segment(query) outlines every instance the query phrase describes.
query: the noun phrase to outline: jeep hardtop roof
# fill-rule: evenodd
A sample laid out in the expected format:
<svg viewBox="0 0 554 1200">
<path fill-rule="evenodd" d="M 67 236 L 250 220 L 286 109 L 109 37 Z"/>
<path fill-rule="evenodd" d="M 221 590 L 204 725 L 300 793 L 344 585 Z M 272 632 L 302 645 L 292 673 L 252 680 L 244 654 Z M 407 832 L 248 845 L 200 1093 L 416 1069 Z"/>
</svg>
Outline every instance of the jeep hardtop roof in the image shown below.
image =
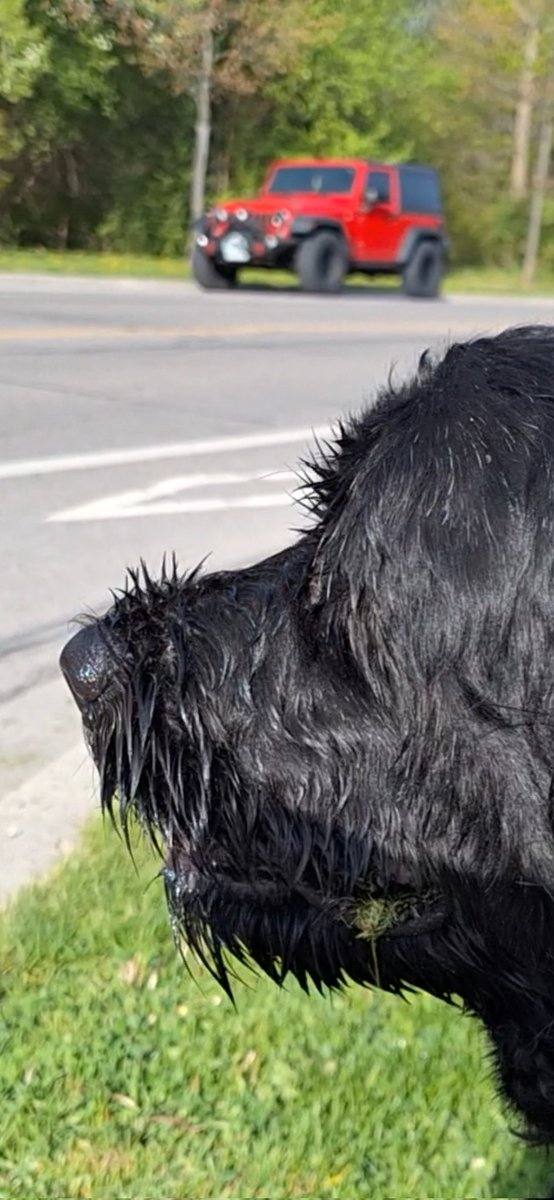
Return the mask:
<svg viewBox="0 0 554 1200">
<path fill-rule="evenodd" d="M 438 216 L 442 215 L 443 209 L 441 190 L 438 175 L 435 169 L 424 164 L 388 162 L 369 158 L 328 158 L 304 156 L 300 158 L 286 158 L 274 160 L 268 168 L 262 187 L 262 192 L 272 192 L 271 183 L 277 173 L 297 170 L 314 167 L 329 171 L 357 171 L 361 168 L 376 171 L 394 171 L 398 177 L 400 208 L 402 212 Z M 355 181 L 342 178 L 340 187 L 337 180 L 336 191 L 344 195 L 349 193 Z M 304 191 L 300 183 L 298 188 L 291 184 L 284 191 L 291 193 Z M 324 194 L 333 194 L 335 187 L 324 188 Z"/>
</svg>

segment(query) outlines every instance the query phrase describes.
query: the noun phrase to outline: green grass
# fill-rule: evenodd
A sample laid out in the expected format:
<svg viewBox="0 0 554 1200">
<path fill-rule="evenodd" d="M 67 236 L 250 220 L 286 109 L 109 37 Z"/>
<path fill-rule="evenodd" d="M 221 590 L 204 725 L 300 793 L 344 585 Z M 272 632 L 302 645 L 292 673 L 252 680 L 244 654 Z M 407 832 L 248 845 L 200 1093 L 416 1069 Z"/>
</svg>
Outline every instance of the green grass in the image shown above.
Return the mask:
<svg viewBox="0 0 554 1200">
<path fill-rule="evenodd" d="M 512 294 L 520 297 L 538 295 L 554 297 L 554 274 L 546 271 L 539 273 L 533 285 L 528 290 L 522 286 L 520 271 L 489 267 L 459 267 L 451 271 L 447 276 L 445 282 L 445 293 L 459 292 L 497 294 Z"/>
<path fill-rule="evenodd" d="M 188 277 L 190 273 L 185 258 L 159 257 L 140 255 L 75 251 L 66 252 L 37 249 L 14 249 L 3 247 L 0 250 L 0 271 L 17 272 L 43 272 L 62 275 L 106 276 L 181 279 Z"/>
<path fill-rule="evenodd" d="M 4 1200 L 82 1197 L 110 1200 L 187 1200 L 305 1197 L 364 1200 L 544 1195 L 549 1171 L 541 1152 L 525 1148 L 510 1133 L 488 1077 L 484 1038 L 476 1023 L 424 996 L 407 1002 L 355 988 L 333 998 L 305 997 L 293 982 L 284 993 L 254 976 L 237 989 L 235 1010 L 206 973 L 196 968 L 194 983 L 173 950 L 159 880 L 148 887 L 157 867 L 144 853 L 138 879 L 116 835 L 95 825 L 86 837 L 84 848 L 47 883 L 27 891 L 0 921 L 0 1195 Z"/>
<path fill-rule="evenodd" d="M 126 254 L 81 252 L 77 251 L 66 252 L 35 249 L 21 250 L 0 247 L 0 271 L 33 272 L 121 277 L 180 279 L 190 278 L 190 270 L 185 257 L 160 257 Z M 453 293 L 463 291 L 471 293 L 549 295 L 554 296 L 554 274 L 543 272 L 528 292 L 523 291 L 517 270 L 482 267 L 453 268 L 445 280 L 445 293 Z M 262 283 L 267 286 L 295 285 L 294 277 L 288 273 L 248 270 L 242 273 L 244 281 Z M 386 278 L 370 281 L 356 275 L 349 286 L 372 288 L 386 286 L 398 287 L 396 280 Z"/>
</svg>

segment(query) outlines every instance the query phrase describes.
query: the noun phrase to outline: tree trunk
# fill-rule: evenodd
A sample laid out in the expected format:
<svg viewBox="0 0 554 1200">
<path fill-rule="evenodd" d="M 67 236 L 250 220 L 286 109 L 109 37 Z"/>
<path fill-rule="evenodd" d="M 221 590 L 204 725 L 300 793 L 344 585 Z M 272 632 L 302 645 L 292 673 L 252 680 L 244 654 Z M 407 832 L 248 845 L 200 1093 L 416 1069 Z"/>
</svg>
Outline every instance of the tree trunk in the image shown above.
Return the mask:
<svg viewBox="0 0 554 1200">
<path fill-rule="evenodd" d="M 527 31 L 523 48 L 523 59 L 518 81 L 518 92 L 513 131 L 511 172 L 510 177 L 510 193 L 513 199 L 520 200 L 527 195 L 528 185 L 535 88 L 535 72 L 539 43 L 539 20 L 535 18 Z"/>
<path fill-rule="evenodd" d="M 522 282 L 524 286 L 529 286 L 533 281 L 537 265 L 540 241 L 544 200 L 548 181 L 552 149 L 554 122 L 551 103 L 545 109 L 540 127 L 536 170 L 531 197 L 527 232 L 522 274 Z"/>
<path fill-rule="evenodd" d="M 196 92 L 196 112 L 194 149 L 190 201 L 191 218 L 193 222 L 203 215 L 205 205 L 205 189 L 209 158 L 211 127 L 211 89 L 214 53 L 214 45 L 213 32 L 207 20 L 201 36 L 199 71 Z"/>
<path fill-rule="evenodd" d="M 78 171 L 74 154 L 71 149 L 66 148 L 62 153 L 64 161 L 68 195 L 73 199 L 78 197 L 80 192 Z"/>
<path fill-rule="evenodd" d="M 237 110 L 237 98 L 231 94 L 225 98 L 225 102 L 216 111 L 214 115 L 214 126 L 218 133 L 218 151 L 213 162 L 214 186 L 217 195 L 223 195 L 229 192 L 231 168 L 235 153 L 235 138 L 237 127 L 241 128 L 240 115 Z"/>
<path fill-rule="evenodd" d="M 65 250 L 75 248 L 75 234 L 79 232 L 75 228 L 77 223 L 76 218 L 76 201 L 80 194 L 79 178 L 75 156 L 71 149 L 67 148 L 62 151 L 62 155 L 65 171 L 67 193 L 66 198 L 66 221 Z"/>
</svg>

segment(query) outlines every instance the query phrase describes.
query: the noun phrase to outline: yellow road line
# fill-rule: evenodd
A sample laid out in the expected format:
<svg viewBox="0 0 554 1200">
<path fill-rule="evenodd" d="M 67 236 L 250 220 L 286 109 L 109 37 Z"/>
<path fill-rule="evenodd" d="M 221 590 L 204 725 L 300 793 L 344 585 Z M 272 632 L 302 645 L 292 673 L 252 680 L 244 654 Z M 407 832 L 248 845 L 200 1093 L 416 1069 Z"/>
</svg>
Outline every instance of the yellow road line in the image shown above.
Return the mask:
<svg viewBox="0 0 554 1200">
<path fill-rule="evenodd" d="M 160 327 L 127 325 L 119 326 L 41 326 L 26 328 L 0 328 L 0 342 L 16 342 L 124 339 L 183 339 L 202 340 L 224 338 L 259 337 L 269 335 L 315 335 L 338 336 L 353 334 L 358 335 L 420 335 L 424 336 L 466 332 L 473 333 L 479 328 L 478 321 L 453 315 L 450 311 L 442 320 L 403 320 L 397 324 L 381 321 L 265 323 L 212 326 L 205 325 Z M 492 329 L 504 324 L 501 320 L 488 327 Z"/>
</svg>

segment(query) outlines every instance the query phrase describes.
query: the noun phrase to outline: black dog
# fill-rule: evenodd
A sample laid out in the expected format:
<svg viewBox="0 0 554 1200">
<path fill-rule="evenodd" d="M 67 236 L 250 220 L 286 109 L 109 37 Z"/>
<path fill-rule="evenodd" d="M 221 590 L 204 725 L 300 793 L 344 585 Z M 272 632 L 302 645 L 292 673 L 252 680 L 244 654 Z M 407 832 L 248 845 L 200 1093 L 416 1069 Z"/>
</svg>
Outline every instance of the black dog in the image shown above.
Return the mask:
<svg viewBox="0 0 554 1200">
<path fill-rule="evenodd" d="M 117 802 L 124 827 L 132 811 L 160 845 L 169 904 L 175 926 L 228 988 L 228 955 L 254 961 L 279 983 L 291 971 L 303 984 L 336 987 L 350 978 L 395 992 L 414 986 L 446 999 L 456 996 L 485 1023 L 495 1046 L 501 1085 L 536 1139 L 554 1141 L 554 329 L 536 327 L 453 346 L 436 366 L 424 355 L 415 381 L 381 394 L 375 407 L 342 429 L 336 444 L 311 471 L 312 522 L 293 548 L 245 570 L 180 578 L 174 568 L 157 581 L 136 573 L 105 618 L 80 630 L 63 652 L 62 665 L 80 707 L 108 811 Z"/>
</svg>

